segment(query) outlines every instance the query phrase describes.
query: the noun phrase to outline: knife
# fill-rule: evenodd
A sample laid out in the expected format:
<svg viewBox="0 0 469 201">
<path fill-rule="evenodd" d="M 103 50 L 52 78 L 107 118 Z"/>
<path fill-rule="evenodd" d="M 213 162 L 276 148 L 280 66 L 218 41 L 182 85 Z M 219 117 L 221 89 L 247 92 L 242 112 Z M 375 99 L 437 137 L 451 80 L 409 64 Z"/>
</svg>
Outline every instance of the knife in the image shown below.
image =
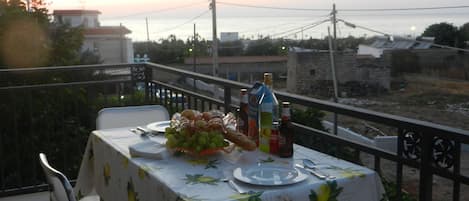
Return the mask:
<svg viewBox="0 0 469 201">
<path fill-rule="evenodd" d="M 308 172 L 313 175 L 322 180 L 327 178 L 327 176 L 325 175 L 323 175 L 319 173 L 314 170 L 306 168 L 303 165 L 299 164 L 295 164 L 295 166 L 304 170 Z"/>
</svg>

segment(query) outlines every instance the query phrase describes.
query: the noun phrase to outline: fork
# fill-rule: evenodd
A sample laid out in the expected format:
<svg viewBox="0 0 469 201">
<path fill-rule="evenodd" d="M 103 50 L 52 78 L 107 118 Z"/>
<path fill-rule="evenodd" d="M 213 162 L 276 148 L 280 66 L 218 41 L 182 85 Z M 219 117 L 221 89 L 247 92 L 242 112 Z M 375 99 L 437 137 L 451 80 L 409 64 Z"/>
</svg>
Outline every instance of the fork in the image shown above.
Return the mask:
<svg viewBox="0 0 469 201">
<path fill-rule="evenodd" d="M 249 191 L 247 191 L 243 189 L 231 179 L 226 178 L 222 179 L 223 182 L 227 182 L 230 187 L 234 190 L 241 194 L 244 194 L 248 192 Z"/>
<path fill-rule="evenodd" d="M 299 164 L 295 164 L 295 166 L 304 170 L 315 176 L 320 179 L 323 180 L 328 178 L 328 176 L 321 174 L 316 171 L 312 169 L 306 168 L 302 165 Z"/>
</svg>

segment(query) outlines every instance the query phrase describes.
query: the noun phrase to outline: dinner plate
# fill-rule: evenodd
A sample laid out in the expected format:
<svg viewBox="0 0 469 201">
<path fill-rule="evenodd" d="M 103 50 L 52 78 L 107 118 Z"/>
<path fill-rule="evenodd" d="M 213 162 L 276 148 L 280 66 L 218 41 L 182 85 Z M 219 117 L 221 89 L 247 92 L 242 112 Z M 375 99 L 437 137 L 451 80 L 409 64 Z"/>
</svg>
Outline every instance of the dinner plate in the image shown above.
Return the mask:
<svg viewBox="0 0 469 201">
<path fill-rule="evenodd" d="M 161 121 L 157 122 L 151 123 L 147 125 L 147 129 L 148 129 L 152 132 L 163 133 L 165 132 L 165 128 L 169 127 L 170 125 L 170 121 Z"/>
<path fill-rule="evenodd" d="M 308 178 L 308 175 L 302 171 L 296 168 L 292 167 L 260 163 L 255 165 L 249 166 L 239 167 L 234 170 L 233 175 L 237 180 L 247 183 L 257 185 L 273 186 L 284 185 L 292 184 L 300 182 Z"/>
</svg>

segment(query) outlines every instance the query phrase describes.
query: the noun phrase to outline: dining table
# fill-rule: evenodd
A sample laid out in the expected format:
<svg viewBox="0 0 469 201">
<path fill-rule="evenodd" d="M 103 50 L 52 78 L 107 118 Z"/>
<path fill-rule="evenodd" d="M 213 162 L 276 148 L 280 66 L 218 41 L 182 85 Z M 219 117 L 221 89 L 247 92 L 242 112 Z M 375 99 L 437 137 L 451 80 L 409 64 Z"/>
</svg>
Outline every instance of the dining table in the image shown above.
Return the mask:
<svg viewBox="0 0 469 201">
<path fill-rule="evenodd" d="M 299 201 L 303 200 L 314 201 L 378 201 L 383 199 L 385 192 L 379 174 L 372 170 L 302 146 L 295 144 L 293 158 L 282 158 L 258 151 L 246 151 L 237 147 L 229 151 L 220 151 L 212 155 L 201 157 L 168 150 L 164 145 L 166 140 L 164 134 L 141 135 L 131 127 L 99 130 L 93 131 L 89 136 L 75 187 L 76 198 L 80 198 L 92 192 L 96 192 L 103 201 L 170 201 L 185 200 L 192 201 L 211 200 L 222 201 L 226 200 L 247 201 L 255 200 L 270 201 Z M 142 145 L 158 147 L 159 151 L 155 152 L 156 156 L 141 154 L 135 154 L 128 148 L 136 145 Z M 308 169 L 303 162 L 310 160 L 314 165 Z"/>
</svg>

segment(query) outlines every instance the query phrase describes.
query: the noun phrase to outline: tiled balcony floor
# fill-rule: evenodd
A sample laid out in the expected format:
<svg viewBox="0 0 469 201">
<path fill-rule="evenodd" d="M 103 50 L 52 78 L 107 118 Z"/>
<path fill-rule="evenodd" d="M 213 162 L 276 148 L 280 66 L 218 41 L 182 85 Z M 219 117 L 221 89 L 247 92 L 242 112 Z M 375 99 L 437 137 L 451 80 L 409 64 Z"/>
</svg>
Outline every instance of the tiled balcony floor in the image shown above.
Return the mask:
<svg viewBox="0 0 469 201">
<path fill-rule="evenodd" d="M 20 195 L 16 196 L 6 197 L 0 198 L 0 201 L 49 201 L 49 192 L 47 191 L 45 192 L 36 193 Z"/>
</svg>

